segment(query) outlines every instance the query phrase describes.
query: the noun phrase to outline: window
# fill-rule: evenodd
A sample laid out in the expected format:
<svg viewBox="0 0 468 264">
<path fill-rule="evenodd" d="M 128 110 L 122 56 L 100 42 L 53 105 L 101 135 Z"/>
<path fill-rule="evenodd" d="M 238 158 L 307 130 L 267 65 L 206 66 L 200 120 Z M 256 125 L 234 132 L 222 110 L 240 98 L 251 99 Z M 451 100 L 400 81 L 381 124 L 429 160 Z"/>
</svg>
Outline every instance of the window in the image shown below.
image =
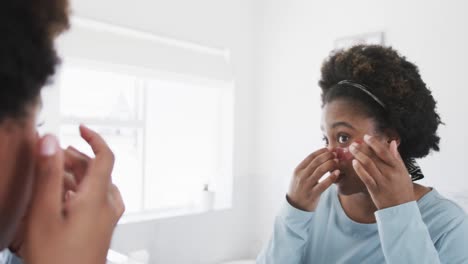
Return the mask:
<svg viewBox="0 0 468 264">
<path fill-rule="evenodd" d="M 73 62 L 63 66 L 57 82 L 59 107 L 58 126 L 61 144 L 65 147 L 72 145 L 92 156 L 91 149 L 78 135 L 78 125 L 83 123 L 100 132 L 112 148 L 116 157 L 113 179 L 121 191 L 127 208 L 126 215 L 186 210 L 196 211 L 197 199 L 205 185 L 209 185 L 210 190 L 215 192 L 215 208 L 225 208 L 230 206 L 232 185 L 233 87 L 223 82 L 195 80 L 181 77 L 175 78 L 161 78 L 161 74 L 149 74 L 143 69 L 129 69 L 117 65 L 83 62 Z"/>
</svg>

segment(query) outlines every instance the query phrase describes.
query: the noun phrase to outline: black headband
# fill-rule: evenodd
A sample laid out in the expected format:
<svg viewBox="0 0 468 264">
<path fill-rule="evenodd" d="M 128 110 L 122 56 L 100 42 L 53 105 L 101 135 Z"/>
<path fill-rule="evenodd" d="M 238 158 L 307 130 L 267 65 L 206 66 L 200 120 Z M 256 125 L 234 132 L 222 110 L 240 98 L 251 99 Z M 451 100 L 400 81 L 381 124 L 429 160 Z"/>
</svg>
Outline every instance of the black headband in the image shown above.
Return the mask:
<svg viewBox="0 0 468 264">
<path fill-rule="evenodd" d="M 347 85 L 358 89 L 365 93 L 369 96 L 376 102 L 385 109 L 386 109 L 386 105 L 365 86 L 361 84 L 353 82 L 354 81 L 345 80 L 341 80 L 337 85 L 341 86 L 342 85 Z"/>
</svg>

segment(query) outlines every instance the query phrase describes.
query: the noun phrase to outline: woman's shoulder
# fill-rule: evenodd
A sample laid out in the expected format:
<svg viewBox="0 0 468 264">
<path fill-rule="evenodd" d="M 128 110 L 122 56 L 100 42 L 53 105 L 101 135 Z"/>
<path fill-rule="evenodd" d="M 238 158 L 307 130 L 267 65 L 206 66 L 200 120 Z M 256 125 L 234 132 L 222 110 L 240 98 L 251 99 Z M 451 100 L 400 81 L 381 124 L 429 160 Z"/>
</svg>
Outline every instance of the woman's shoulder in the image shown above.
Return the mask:
<svg viewBox="0 0 468 264">
<path fill-rule="evenodd" d="M 437 212 L 442 211 L 446 213 L 450 213 L 450 215 L 459 216 L 466 216 L 466 213 L 463 208 L 454 201 L 446 197 L 441 194 L 435 189 L 431 189 L 430 191 L 423 196 L 417 201 L 421 211 L 422 210 L 430 212 L 434 211 Z"/>
<path fill-rule="evenodd" d="M 455 202 L 441 195 L 437 190 L 433 189 L 426 194 L 420 199 L 418 200 L 418 204 L 422 217 L 424 221 L 427 225 L 430 230 L 449 230 L 463 223 L 466 225 L 468 217 L 464 209 Z"/>
</svg>

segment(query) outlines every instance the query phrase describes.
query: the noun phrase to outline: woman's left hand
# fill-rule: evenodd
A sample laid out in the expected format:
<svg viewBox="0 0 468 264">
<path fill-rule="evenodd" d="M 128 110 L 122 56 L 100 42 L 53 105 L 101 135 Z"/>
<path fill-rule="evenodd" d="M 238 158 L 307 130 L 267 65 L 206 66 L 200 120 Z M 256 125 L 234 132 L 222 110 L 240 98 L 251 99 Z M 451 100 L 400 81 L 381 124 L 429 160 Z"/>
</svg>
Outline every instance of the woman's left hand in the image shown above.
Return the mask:
<svg viewBox="0 0 468 264">
<path fill-rule="evenodd" d="M 397 141 L 393 141 L 389 144 L 381 141 L 376 137 L 372 137 L 367 135 L 364 138 L 365 143 L 362 144 L 354 143 L 350 146 L 350 152 L 354 155 L 353 166 L 357 174 L 366 186 L 376 206 L 379 210 L 403 204 L 415 200 L 413 185 L 406 167 L 398 151 Z"/>
<path fill-rule="evenodd" d="M 88 168 L 91 158 L 71 146 L 66 149 L 62 150 L 64 157 L 64 166 L 65 172 L 63 182 L 64 182 L 63 195 L 63 199 L 65 203 L 77 190 L 77 186 L 81 181 L 84 177 Z M 11 243 L 9 247 L 10 251 L 21 257 L 24 255 L 22 251 L 22 246 L 24 241 L 25 231 L 25 224 L 27 221 L 27 215 L 23 220 L 12 243 Z"/>
</svg>

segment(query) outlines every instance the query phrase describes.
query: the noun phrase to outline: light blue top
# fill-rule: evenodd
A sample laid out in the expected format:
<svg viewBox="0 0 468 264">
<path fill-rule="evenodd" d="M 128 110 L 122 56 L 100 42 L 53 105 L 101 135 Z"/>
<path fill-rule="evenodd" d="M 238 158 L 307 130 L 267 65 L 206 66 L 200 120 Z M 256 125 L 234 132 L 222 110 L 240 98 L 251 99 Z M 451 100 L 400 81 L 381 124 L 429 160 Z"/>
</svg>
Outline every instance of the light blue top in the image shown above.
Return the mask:
<svg viewBox="0 0 468 264">
<path fill-rule="evenodd" d="M 321 263 L 325 264 L 346 263 L 420 263 L 429 264 L 433 263 L 468 264 L 468 217 L 461 207 L 440 195 L 436 190 L 432 190 L 416 202 L 411 202 L 397 206 L 377 211 L 375 215 L 377 220 L 376 224 L 361 224 L 353 221 L 345 213 L 339 201 L 336 187 L 333 186 L 323 194 L 315 212 L 307 212 L 296 209 L 286 202 L 276 219 L 272 238 L 257 259 L 257 264 L 298 264 Z"/>
<path fill-rule="evenodd" d="M 21 259 L 17 257 L 7 249 L 6 250 L 0 251 L 0 264 L 22 264 L 22 263 Z"/>
</svg>

